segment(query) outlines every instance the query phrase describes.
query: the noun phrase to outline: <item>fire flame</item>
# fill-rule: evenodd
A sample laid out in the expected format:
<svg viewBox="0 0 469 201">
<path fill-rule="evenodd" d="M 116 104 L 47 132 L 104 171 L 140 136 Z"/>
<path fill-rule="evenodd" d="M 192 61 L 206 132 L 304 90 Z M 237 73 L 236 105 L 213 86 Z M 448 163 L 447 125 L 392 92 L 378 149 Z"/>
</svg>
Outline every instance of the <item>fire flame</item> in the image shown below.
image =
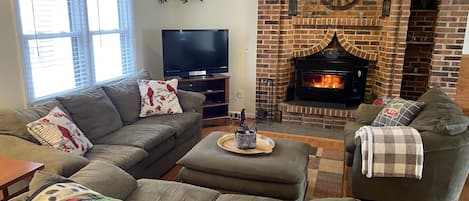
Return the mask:
<svg viewBox="0 0 469 201">
<path fill-rule="evenodd" d="M 317 88 L 331 88 L 335 89 L 338 88 L 343 89 L 344 87 L 344 81 L 342 76 L 336 75 L 315 75 L 311 81 L 310 86 Z"/>
</svg>

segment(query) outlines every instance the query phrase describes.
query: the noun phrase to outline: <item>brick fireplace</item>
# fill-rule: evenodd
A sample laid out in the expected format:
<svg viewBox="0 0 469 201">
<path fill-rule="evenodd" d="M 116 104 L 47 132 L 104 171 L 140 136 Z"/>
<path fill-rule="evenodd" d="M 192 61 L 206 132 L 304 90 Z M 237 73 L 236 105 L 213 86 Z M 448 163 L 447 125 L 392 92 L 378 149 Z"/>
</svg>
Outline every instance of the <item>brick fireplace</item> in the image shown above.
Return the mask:
<svg viewBox="0 0 469 201">
<path fill-rule="evenodd" d="M 310 101 L 308 105 L 337 108 L 344 108 L 356 106 L 363 102 L 366 88 L 366 80 L 369 62 L 353 55 L 349 53 L 343 48 L 339 44 L 337 37 L 334 37 L 333 41 L 324 49 L 316 54 L 305 57 L 293 58 L 295 76 L 294 77 L 294 90 L 293 97 L 287 97 L 287 101 L 294 101 L 292 103 L 299 101 Z"/>
<path fill-rule="evenodd" d="M 419 0 L 392 0 L 389 16 L 382 17 L 383 0 L 361 0 L 355 5 L 347 10 L 333 11 L 322 5 L 321 0 L 297 0 L 297 16 L 289 16 L 288 7 L 288 0 L 258 0 L 257 58 L 256 73 L 257 80 L 269 78 L 274 80 L 274 95 L 269 94 L 261 88 L 257 88 L 256 107 L 269 108 L 274 119 L 306 125 L 320 125 L 324 127 L 342 127 L 346 122 L 354 119 L 354 109 L 336 109 L 328 107 L 318 107 L 307 104 L 290 104 L 287 99 L 289 92 L 295 85 L 295 60 L 317 54 L 329 47 L 332 41 L 336 39 L 342 48 L 349 54 L 367 61 L 364 102 L 370 102 L 375 96 L 382 96 L 414 98 L 424 92 L 427 87 L 440 87 L 451 96 L 455 95 L 465 30 L 469 5 L 469 0 L 443 0 L 435 2 L 435 8 L 423 8 Z M 411 48 L 425 43 L 428 46 Z M 422 58 L 415 58 L 415 55 L 427 55 Z M 271 96 L 273 100 L 266 100 Z"/>
</svg>

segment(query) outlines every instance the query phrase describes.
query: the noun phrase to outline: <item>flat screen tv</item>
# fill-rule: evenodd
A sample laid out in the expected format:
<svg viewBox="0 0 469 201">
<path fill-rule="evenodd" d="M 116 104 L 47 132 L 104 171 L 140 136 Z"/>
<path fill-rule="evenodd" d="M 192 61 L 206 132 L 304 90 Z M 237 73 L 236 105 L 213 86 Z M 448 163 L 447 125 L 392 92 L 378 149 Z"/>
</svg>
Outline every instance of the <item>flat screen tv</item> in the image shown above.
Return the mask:
<svg viewBox="0 0 469 201">
<path fill-rule="evenodd" d="M 210 75 L 216 73 L 223 73 L 228 72 L 228 46 L 229 34 L 228 30 L 220 30 L 162 30 L 163 57 L 164 71 L 164 76 L 178 76 L 185 77 Z"/>
</svg>

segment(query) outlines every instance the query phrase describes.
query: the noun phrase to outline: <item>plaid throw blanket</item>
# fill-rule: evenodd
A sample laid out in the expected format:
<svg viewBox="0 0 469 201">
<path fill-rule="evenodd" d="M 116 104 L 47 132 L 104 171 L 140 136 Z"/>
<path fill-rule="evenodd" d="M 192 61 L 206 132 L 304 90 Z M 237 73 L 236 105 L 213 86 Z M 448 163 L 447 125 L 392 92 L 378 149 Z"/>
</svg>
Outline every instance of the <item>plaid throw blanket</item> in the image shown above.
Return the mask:
<svg viewBox="0 0 469 201">
<path fill-rule="evenodd" d="M 377 177 L 403 177 L 421 179 L 423 168 L 423 145 L 420 134 L 414 128 L 402 126 L 384 127 L 380 127 L 362 126 L 355 134 L 355 138 L 360 137 L 361 141 L 362 163 L 362 174 L 368 178 Z"/>
</svg>

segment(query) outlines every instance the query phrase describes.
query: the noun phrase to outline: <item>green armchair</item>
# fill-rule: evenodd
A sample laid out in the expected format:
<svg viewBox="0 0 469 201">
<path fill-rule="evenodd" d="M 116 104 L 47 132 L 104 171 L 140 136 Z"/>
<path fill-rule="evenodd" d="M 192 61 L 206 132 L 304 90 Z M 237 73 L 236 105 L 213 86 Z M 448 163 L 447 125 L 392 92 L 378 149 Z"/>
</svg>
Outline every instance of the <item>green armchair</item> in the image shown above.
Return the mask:
<svg viewBox="0 0 469 201">
<path fill-rule="evenodd" d="M 354 134 L 356 130 L 362 126 L 370 124 L 383 107 L 366 104 L 360 105 L 356 113 L 356 121 L 347 123 L 345 128 L 346 134 L 345 139 L 346 165 L 351 166 L 351 181 L 352 193 L 354 197 L 366 200 L 393 201 L 399 200 L 400 201 L 457 201 L 461 193 L 467 176 L 469 172 L 469 132 L 467 128 L 469 121 L 464 115 L 458 105 L 451 100 L 445 93 L 438 89 L 431 89 L 417 100 L 425 103 L 424 109 L 409 126 L 413 127 L 420 132 L 424 145 L 424 161 L 423 176 L 421 180 L 402 178 L 366 178 L 361 172 L 362 165 L 360 139 L 354 139 Z"/>
</svg>

